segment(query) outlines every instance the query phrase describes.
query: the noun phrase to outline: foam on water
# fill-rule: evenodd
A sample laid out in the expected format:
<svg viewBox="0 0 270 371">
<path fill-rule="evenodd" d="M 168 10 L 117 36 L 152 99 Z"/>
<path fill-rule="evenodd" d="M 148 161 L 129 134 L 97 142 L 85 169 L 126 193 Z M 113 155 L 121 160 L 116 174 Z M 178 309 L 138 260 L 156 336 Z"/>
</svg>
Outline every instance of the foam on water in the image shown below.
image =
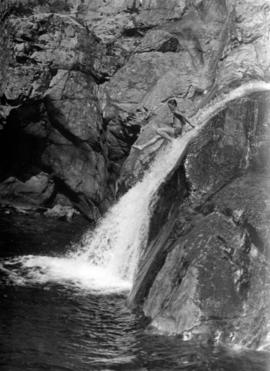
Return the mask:
<svg viewBox="0 0 270 371">
<path fill-rule="evenodd" d="M 189 132 L 183 137 L 172 142 L 162 151 L 157 156 L 151 168 L 142 181 L 138 183 L 123 196 L 117 204 L 113 206 L 97 227 L 94 233 L 90 233 L 84 237 L 84 247 L 73 255 L 74 258 L 90 262 L 104 268 L 115 275 L 132 283 L 141 251 L 143 251 L 147 242 L 151 211 L 154 205 L 155 194 L 166 177 L 173 168 L 186 148 L 191 138 L 195 133 Z"/>
<path fill-rule="evenodd" d="M 155 194 L 161 184 L 184 152 L 191 138 L 196 135 L 194 131 L 188 133 L 183 137 L 175 140 L 164 148 L 157 156 L 146 176 L 124 195 L 109 211 L 99 223 L 95 230 L 86 233 L 81 242 L 82 247 L 78 248 L 76 252 L 70 253 L 63 257 L 29 256 L 18 257 L 2 261 L 0 268 L 8 276 L 8 280 L 16 284 L 24 285 L 37 283 L 42 284 L 53 282 L 65 285 L 72 283 L 77 286 L 105 293 L 122 290 L 127 290 L 131 288 L 139 257 L 147 242 L 151 211 L 154 204 Z"/>
<path fill-rule="evenodd" d="M 8 259 L 1 262 L 0 268 L 10 282 L 17 284 L 45 284 L 51 282 L 59 283 L 64 285 L 71 284 L 84 288 L 104 293 L 129 289 L 132 284 L 139 258 L 147 243 L 149 225 L 156 193 L 160 186 L 167 178 L 183 157 L 190 142 L 207 123 L 214 116 L 233 100 L 255 92 L 270 90 L 270 84 L 260 81 L 252 81 L 235 89 L 231 92 L 213 101 L 206 107 L 198 112 L 192 119 L 197 128 L 174 140 L 162 150 L 159 153 L 141 182 L 138 183 L 123 196 L 110 210 L 100 222 L 95 230 L 88 233 L 82 238 L 82 246 L 75 252 L 62 257 L 30 256 L 17 257 L 12 259 Z"/>
<path fill-rule="evenodd" d="M 126 291 L 130 289 L 130 285 L 126 280 L 122 280 L 118 277 L 112 274 L 103 268 L 94 265 L 90 265 L 87 261 L 83 262 L 80 260 L 73 259 L 68 257 L 59 257 L 37 256 L 30 255 L 15 258 L 4 261 L 0 264 L 0 270 L 7 275 L 7 282 L 21 286 L 40 284 L 57 283 L 69 287 L 71 286 L 89 290 L 94 293 L 102 292 L 104 294 L 108 294 L 113 292 Z"/>
</svg>

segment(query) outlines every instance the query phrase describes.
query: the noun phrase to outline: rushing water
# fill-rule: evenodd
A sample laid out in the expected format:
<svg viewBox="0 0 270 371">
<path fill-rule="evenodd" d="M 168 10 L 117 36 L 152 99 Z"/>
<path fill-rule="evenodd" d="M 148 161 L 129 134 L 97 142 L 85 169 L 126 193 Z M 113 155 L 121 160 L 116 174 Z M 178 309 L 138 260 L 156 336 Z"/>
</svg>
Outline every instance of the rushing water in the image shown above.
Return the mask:
<svg viewBox="0 0 270 371">
<path fill-rule="evenodd" d="M 270 90 L 270 84 L 262 81 L 251 81 L 218 98 L 202 109 L 192 118 L 196 128 L 182 136 L 173 140 L 160 151 L 141 181 L 126 193 L 109 211 L 99 223 L 95 230 L 86 234 L 82 240 L 81 245 L 77 245 L 74 251 L 59 257 L 43 255 L 32 255 L 15 257 L 1 262 L 0 269 L 8 274 L 8 280 L 20 285 L 36 283 L 44 284 L 49 282 L 74 284 L 82 288 L 86 288 L 94 292 L 110 293 L 123 291 L 131 288 L 140 256 L 147 244 L 151 210 L 155 201 L 155 196 L 159 188 L 183 157 L 190 143 L 211 118 L 223 109 L 230 102 L 236 99 L 255 92 Z"/>
<path fill-rule="evenodd" d="M 224 371 L 267 371 L 268 353 L 217 348 L 210 344 L 200 344 L 184 342 L 180 338 L 152 335 L 144 331 L 147 322 L 140 313 L 130 311 L 126 306 L 126 295 L 118 293 L 103 295 L 91 293 L 88 289 L 65 282 L 60 283 L 54 282 L 35 283 L 24 285 L 12 284 L 8 278 L 8 274 L 2 270 L 0 292 L 1 303 L 0 310 L 0 371 L 60 371 L 64 370 L 77 371 L 108 370 L 169 370 Z M 70 225 L 60 221 L 56 223 L 41 217 L 29 218 L 22 216 L 0 214 L 0 244 L 2 257 L 15 257 L 22 254 L 41 254 L 55 256 L 61 256 L 66 249 L 67 244 L 76 229 L 80 235 L 86 225 Z"/>
<path fill-rule="evenodd" d="M 69 370 L 122 369 L 146 369 L 223 370 L 266 370 L 268 353 L 216 348 L 212 344 L 202 345 L 183 342 L 180 338 L 171 338 L 145 334 L 145 321 L 139 313 L 132 313 L 125 305 L 126 295 L 132 284 L 141 250 L 146 246 L 152 207 L 154 203 L 156 191 L 183 156 L 190 142 L 205 124 L 230 101 L 253 92 L 270 90 L 270 84 L 256 81 L 236 89 L 197 114 L 193 119 L 198 128 L 175 140 L 161 151 L 142 181 L 133 187 L 108 213 L 94 231 L 87 232 L 82 240 L 67 251 L 67 246 L 61 243 L 66 232 L 62 230 L 56 238 L 51 228 L 47 229 L 42 239 L 36 226 L 29 226 L 29 233 L 18 234 L 16 228 L 4 218 L 12 232 L 3 235 L 4 247 L 0 264 L 1 280 L 1 348 L 1 370 Z M 46 243 L 51 237 L 51 232 L 55 238 L 51 244 Z M 12 237 L 4 241 L 7 235 Z M 29 222 L 25 221 L 25 229 Z"/>
</svg>

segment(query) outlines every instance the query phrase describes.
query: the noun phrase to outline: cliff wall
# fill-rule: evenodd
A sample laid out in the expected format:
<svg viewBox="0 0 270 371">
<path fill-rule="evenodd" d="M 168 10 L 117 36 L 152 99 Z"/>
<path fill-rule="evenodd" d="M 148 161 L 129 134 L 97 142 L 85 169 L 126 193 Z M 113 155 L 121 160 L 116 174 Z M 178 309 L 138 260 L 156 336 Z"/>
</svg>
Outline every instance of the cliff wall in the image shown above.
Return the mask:
<svg viewBox="0 0 270 371">
<path fill-rule="evenodd" d="M 245 3 L 238 1 L 236 5 L 228 2 L 170 0 L 165 3 L 161 1 L 41 1 L 1 1 L 1 132 L 0 136 L 2 161 L 0 171 L 1 189 L 5 199 L 12 203 L 52 206 L 56 203 L 69 203 L 67 199 L 92 220 L 96 220 L 115 199 L 117 191 L 127 189 L 152 159 L 153 153 L 132 153 L 131 146 L 141 132 L 138 142 L 146 140 L 154 134 L 155 128 L 171 120 L 165 101 L 174 96 L 188 117 L 220 91 L 250 78 L 266 78 L 268 66 L 267 52 L 258 53 L 267 41 L 265 31 L 268 8 L 263 4 L 254 6 L 250 3 L 246 18 L 241 16 Z M 257 23 L 253 16 L 258 14 L 260 19 Z"/>
</svg>

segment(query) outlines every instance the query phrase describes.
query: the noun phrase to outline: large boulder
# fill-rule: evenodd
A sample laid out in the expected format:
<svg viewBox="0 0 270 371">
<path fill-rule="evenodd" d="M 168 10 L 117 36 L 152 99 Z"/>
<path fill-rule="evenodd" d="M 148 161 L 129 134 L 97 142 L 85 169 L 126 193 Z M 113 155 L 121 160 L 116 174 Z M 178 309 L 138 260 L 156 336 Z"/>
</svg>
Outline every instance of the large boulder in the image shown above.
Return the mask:
<svg viewBox="0 0 270 371">
<path fill-rule="evenodd" d="M 199 337 L 207 340 L 214 339 L 229 343 L 233 343 L 256 347 L 266 335 L 265 323 L 269 323 L 269 302 L 267 294 L 267 283 L 269 248 L 269 167 L 266 160 L 265 144 L 269 139 L 269 126 L 265 124 L 269 118 L 269 94 L 259 94 L 236 102 L 212 120 L 194 143 L 190 146 L 181 171 L 181 187 L 182 199 L 175 191 L 175 182 L 165 193 L 175 193 L 173 201 L 166 197 L 167 207 L 161 219 L 159 208 L 154 210 L 150 228 L 149 244 L 140 261 L 134 286 L 129 297 L 130 305 L 141 305 L 146 316 L 151 319 L 151 329 L 171 334 L 181 334 L 185 337 Z M 165 194 L 161 193 L 160 205 L 165 199 Z"/>
<path fill-rule="evenodd" d="M 47 173 L 41 173 L 30 177 L 27 181 L 22 181 L 14 177 L 10 177 L 0 184 L 0 194 L 1 202 L 13 206 L 25 206 L 29 205 L 33 207 L 40 207 L 46 205 L 46 204 L 52 196 L 54 191 L 54 183 Z"/>
<path fill-rule="evenodd" d="M 269 225 L 267 221 L 269 216 L 268 200 L 269 196 L 269 180 L 259 174 L 252 173 L 236 180 L 222 190 L 203 208 L 201 213 L 191 212 L 182 208 L 178 218 L 178 227 L 175 232 L 176 237 L 163 265 L 148 292 L 143 308 L 146 315 L 152 318 L 151 324 L 159 331 L 168 333 L 202 337 L 207 339 L 214 338 L 230 343 L 241 344 L 247 346 L 257 346 L 266 333 L 265 323 L 269 320 L 269 302 L 267 294 L 266 277 L 269 273 L 266 262 L 268 253 Z M 141 299 L 139 290 L 136 294 L 137 300 Z M 147 292 L 146 284 L 142 289 Z"/>
<path fill-rule="evenodd" d="M 102 124 L 102 119 L 96 96 L 97 86 L 93 79 L 80 72 L 74 71 L 58 70 L 58 73 L 54 76 L 46 93 L 45 103 L 50 121 L 59 131 L 63 130 L 63 136 L 70 134 L 70 136 L 82 141 L 87 142 L 93 146 L 102 142 L 101 135 L 103 129 Z"/>
<path fill-rule="evenodd" d="M 69 15 L 63 14 L 46 13 L 44 8 L 40 13 L 36 10 L 25 13 L 17 4 L 10 8 L 11 15 L 5 19 L 5 41 L 9 51 L 1 68 L 3 75 L 1 82 L 1 113 L 3 127 L 2 138 L 3 143 L 2 148 L 3 155 L 8 158 L 16 158 L 8 152 L 13 150 L 13 144 L 10 148 L 7 143 L 12 142 L 12 129 L 14 133 L 14 142 L 27 140 L 29 147 L 27 151 L 35 157 L 35 169 L 31 169 L 30 163 L 26 171 L 31 174 L 38 168 L 49 170 L 56 180 L 58 191 L 62 192 L 63 188 L 59 182 L 63 183 L 66 194 L 70 191 L 76 201 L 76 206 L 81 205 L 83 199 L 84 207 L 79 206 L 90 219 L 97 219 L 106 202 L 105 191 L 107 180 L 106 157 L 106 147 L 103 124 L 97 97 L 97 84 L 95 80 L 103 79 L 105 75 L 112 73 L 121 55 L 116 57 L 115 65 L 113 53 L 106 58 L 106 47 L 85 27 Z M 13 165 L 12 159 L 6 175 L 4 166 L 1 178 L 11 175 L 17 176 L 22 171 Z M 16 8 L 15 16 L 11 11 Z M 12 168 L 17 170 L 12 174 Z"/>
</svg>

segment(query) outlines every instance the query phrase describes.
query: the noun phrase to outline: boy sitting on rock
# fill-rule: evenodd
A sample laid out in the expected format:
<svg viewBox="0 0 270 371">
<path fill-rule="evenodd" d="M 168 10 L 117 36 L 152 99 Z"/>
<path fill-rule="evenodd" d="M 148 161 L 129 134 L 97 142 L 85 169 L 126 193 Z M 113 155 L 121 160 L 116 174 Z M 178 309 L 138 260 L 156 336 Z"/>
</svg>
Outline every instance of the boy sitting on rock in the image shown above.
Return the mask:
<svg viewBox="0 0 270 371">
<path fill-rule="evenodd" d="M 168 106 L 170 110 L 173 114 L 173 122 L 166 127 L 156 129 L 156 133 L 157 135 L 155 136 L 147 142 L 141 145 L 133 145 L 134 148 L 141 150 L 148 146 L 153 144 L 159 140 L 163 138 L 169 140 L 173 140 L 171 139 L 176 138 L 181 135 L 182 135 L 183 129 L 185 124 L 189 124 L 193 129 L 195 126 L 191 124 L 189 120 L 178 110 L 177 109 L 177 101 L 174 99 L 170 99 L 168 102 Z"/>
</svg>

